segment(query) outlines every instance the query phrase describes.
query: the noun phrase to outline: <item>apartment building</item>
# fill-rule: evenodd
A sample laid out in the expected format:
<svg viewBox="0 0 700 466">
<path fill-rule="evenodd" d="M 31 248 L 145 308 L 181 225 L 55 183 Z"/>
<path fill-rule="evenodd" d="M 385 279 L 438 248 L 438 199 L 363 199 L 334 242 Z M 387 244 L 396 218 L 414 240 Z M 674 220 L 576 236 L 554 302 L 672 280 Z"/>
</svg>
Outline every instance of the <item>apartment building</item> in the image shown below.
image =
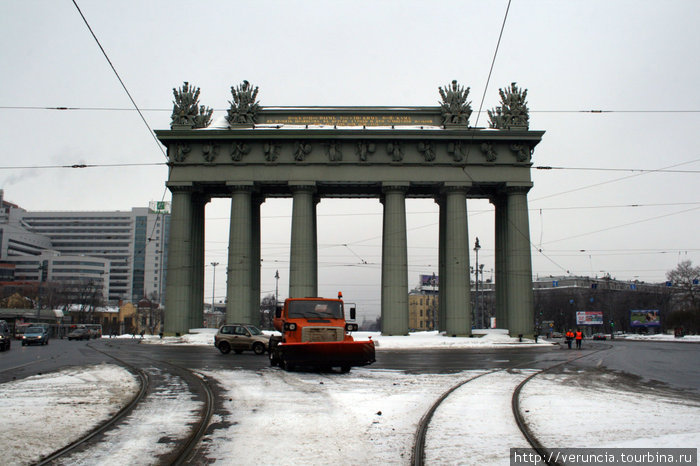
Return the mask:
<svg viewBox="0 0 700 466">
<path fill-rule="evenodd" d="M 89 257 L 109 261 L 107 299 L 112 303 L 123 301 L 136 302 L 145 297 L 163 304 L 167 265 L 167 255 L 170 220 L 170 202 L 151 202 L 149 207 L 136 207 L 128 211 L 107 211 L 91 212 L 69 211 L 27 211 L 14 204 L 5 202 L 0 194 L 2 205 L 0 220 L 6 222 L 0 230 L 1 258 L 4 262 L 13 261 L 12 256 L 39 255 L 45 250 L 57 251 L 62 256 L 70 256 L 69 262 L 81 262 L 74 257 L 84 258 L 82 262 L 89 262 Z"/>
</svg>

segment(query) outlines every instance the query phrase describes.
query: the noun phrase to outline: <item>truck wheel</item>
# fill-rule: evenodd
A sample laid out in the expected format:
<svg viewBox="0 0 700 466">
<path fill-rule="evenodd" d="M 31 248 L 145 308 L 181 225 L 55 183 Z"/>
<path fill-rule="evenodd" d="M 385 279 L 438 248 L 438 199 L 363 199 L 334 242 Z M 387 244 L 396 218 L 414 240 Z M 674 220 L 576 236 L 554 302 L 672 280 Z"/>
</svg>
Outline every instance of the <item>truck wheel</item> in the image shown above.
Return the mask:
<svg viewBox="0 0 700 466">
<path fill-rule="evenodd" d="M 227 342 L 223 341 L 219 343 L 219 349 L 222 354 L 228 354 L 231 350 L 230 344 Z"/>
<path fill-rule="evenodd" d="M 271 367 L 275 367 L 279 365 L 279 361 L 278 358 L 275 357 L 274 351 L 270 351 L 269 356 L 270 365 Z"/>
<path fill-rule="evenodd" d="M 282 368 L 286 371 L 290 372 L 294 371 L 295 367 L 295 365 L 286 360 L 282 360 L 281 365 Z"/>
<path fill-rule="evenodd" d="M 264 354 L 265 350 L 264 344 L 259 342 L 255 342 L 257 343 L 254 343 L 252 348 L 253 352 L 257 355 L 261 355 Z"/>
</svg>

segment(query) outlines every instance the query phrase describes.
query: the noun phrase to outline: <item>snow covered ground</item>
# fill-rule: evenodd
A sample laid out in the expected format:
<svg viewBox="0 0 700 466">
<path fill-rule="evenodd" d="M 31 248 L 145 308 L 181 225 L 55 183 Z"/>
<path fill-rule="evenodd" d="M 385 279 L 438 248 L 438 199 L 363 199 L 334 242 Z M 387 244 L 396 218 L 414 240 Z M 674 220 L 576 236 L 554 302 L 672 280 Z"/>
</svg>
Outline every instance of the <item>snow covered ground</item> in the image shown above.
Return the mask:
<svg viewBox="0 0 700 466">
<path fill-rule="evenodd" d="M 205 371 L 200 374 L 220 385 L 222 406 L 211 421 L 216 427 L 205 438 L 200 451 L 218 464 L 409 464 L 417 424 L 435 400 L 452 387 L 472 377 L 479 377 L 455 390 L 435 412 L 427 433 L 425 454 L 428 464 L 509 464 L 509 448 L 527 446 L 513 419 L 510 402 L 513 389 L 533 370 L 466 371 L 453 374 L 419 374 L 373 369 L 369 366 L 344 373 L 286 372 L 278 369 Z M 521 411 L 545 447 L 700 447 L 700 400 L 668 390 L 629 382 L 624 376 L 594 369 L 537 375 L 521 392 Z M 118 410 L 138 389 L 132 374 L 116 366 L 104 364 L 36 376 L 0 385 L 0 417 L 3 421 L 0 449 L 5 464 L 29 464 L 74 440 Z M 163 453 L 163 439 L 171 443 L 182 437 L 200 406 L 186 390 L 183 382 L 174 377 L 160 392 L 153 394 L 130 415 L 126 423 L 107 435 L 108 444 L 69 458 L 69 464 L 157 464 L 156 456 Z M 399 338 L 359 332 L 358 339 L 373 337 L 380 349 L 421 347 L 511 347 L 515 345 L 551 345 L 544 340 L 519 342 L 504 335 L 491 334 L 481 338 L 449 338 L 430 331 Z M 144 337 L 143 344 L 212 345 L 214 332 L 205 330 L 177 338 Z"/>
<path fill-rule="evenodd" d="M 132 374 L 119 366 L 109 365 L 101 365 L 82 368 L 73 368 L 43 375 L 37 375 L 21 380 L 0 384 L 0 417 L 2 428 L 0 447 L 3 464 L 31 464 L 69 444 L 109 418 L 127 404 L 139 390 L 138 382 Z"/>
<path fill-rule="evenodd" d="M 356 369 L 347 374 L 288 372 L 272 368 L 257 370 L 221 370 L 202 373 L 223 387 L 223 409 L 211 420 L 218 427 L 204 439 L 204 453 L 215 463 L 245 465 L 270 464 L 409 464 L 417 424 L 436 398 L 467 378 L 483 375 L 453 392 L 433 416 L 427 436 L 426 455 L 429 464 L 508 464 L 509 448 L 527 446 L 513 420 L 510 403 L 513 388 L 533 371 L 467 371 L 455 374 L 420 375 L 367 368 Z M 522 391 L 521 405 L 527 420 L 546 446 L 598 446 L 700 447 L 700 402 L 656 389 L 635 387 L 617 383 L 612 374 L 589 372 L 538 375 Z M 0 418 L 15 422 L 5 426 L 0 445 L 6 464 L 28 464 L 64 445 L 112 413 L 137 389 L 132 375 L 116 366 L 104 365 L 63 371 L 0 385 Z M 172 389 L 141 404 L 127 424 L 108 436 L 110 443 L 68 459 L 72 464 L 155 464 L 154 458 L 163 451 L 158 439 L 179 434 L 198 407 L 174 380 Z"/>
</svg>

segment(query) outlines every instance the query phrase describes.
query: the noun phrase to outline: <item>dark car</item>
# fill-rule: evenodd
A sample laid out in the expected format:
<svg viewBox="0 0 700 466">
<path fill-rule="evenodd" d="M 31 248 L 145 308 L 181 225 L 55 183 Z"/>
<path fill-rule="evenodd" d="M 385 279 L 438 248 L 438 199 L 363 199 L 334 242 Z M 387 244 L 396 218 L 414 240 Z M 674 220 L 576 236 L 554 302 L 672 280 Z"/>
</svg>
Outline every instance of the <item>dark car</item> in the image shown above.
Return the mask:
<svg viewBox="0 0 700 466">
<path fill-rule="evenodd" d="M 47 345 L 49 342 L 49 333 L 47 327 L 39 326 L 31 326 L 26 329 L 22 337 L 22 346 L 30 345 L 34 344 L 43 345 Z"/>
<path fill-rule="evenodd" d="M 0 320 L 0 351 L 5 351 L 10 349 L 11 347 L 12 333 L 10 332 L 9 325 L 4 320 Z"/>
<path fill-rule="evenodd" d="M 69 341 L 74 340 L 90 340 L 91 336 L 90 331 L 85 328 L 77 328 L 68 333 L 67 337 Z"/>
<path fill-rule="evenodd" d="M 263 334 L 261 330 L 254 326 L 249 324 L 228 324 L 221 326 L 215 336 L 214 345 L 224 354 L 228 354 L 232 349 L 237 355 L 246 350 L 251 350 L 256 354 L 260 355 L 265 353 L 269 348 L 270 335 Z"/>
<path fill-rule="evenodd" d="M 597 333 L 593 335 L 592 339 L 595 340 L 606 340 L 607 338 L 608 337 L 604 334 L 601 333 Z"/>
</svg>

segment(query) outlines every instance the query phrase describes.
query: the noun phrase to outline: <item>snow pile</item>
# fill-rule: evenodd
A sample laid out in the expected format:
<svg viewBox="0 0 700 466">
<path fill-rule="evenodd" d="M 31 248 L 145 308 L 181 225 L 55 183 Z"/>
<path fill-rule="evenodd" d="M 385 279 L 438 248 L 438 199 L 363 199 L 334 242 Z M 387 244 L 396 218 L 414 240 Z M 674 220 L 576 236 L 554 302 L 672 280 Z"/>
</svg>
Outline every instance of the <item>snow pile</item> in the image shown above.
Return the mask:
<svg viewBox="0 0 700 466">
<path fill-rule="evenodd" d="M 681 337 L 677 338 L 673 335 L 663 334 L 647 335 L 627 334 L 622 337 L 627 340 L 650 341 L 680 342 L 693 343 L 700 343 L 700 335 L 688 335 Z"/>
<path fill-rule="evenodd" d="M 521 343 L 517 337 L 510 337 L 501 330 L 497 329 L 491 331 L 480 331 L 485 335 L 470 337 L 450 337 L 436 331 L 418 332 L 411 333 L 406 336 L 385 336 L 378 332 L 353 332 L 354 340 L 366 340 L 372 338 L 378 350 L 384 349 L 443 348 L 504 348 L 516 346 L 542 346 L 547 347 L 557 343 L 540 338 L 537 343 L 533 340 L 524 338 Z M 152 344 L 212 346 L 217 329 L 191 329 L 188 334 L 178 337 L 172 337 L 144 336 L 142 343 Z M 265 331 L 265 333 L 272 334 L 279 333 Z"/>
<path fill-rule="evenodd" d="M 139 388 L 136 378 L 126 370 L 116 365 L 99 365 L 85 368 L 74 368 L 44 375 L 38 375 L 0 385 L 0 419 L 2 419 L 3 433 L 0 437 L 0 447 L 4 464 L 26 464 L 35 463 L 42 458 L 71 443 L 111 417 L 135 396 Z"/>
</svg>

